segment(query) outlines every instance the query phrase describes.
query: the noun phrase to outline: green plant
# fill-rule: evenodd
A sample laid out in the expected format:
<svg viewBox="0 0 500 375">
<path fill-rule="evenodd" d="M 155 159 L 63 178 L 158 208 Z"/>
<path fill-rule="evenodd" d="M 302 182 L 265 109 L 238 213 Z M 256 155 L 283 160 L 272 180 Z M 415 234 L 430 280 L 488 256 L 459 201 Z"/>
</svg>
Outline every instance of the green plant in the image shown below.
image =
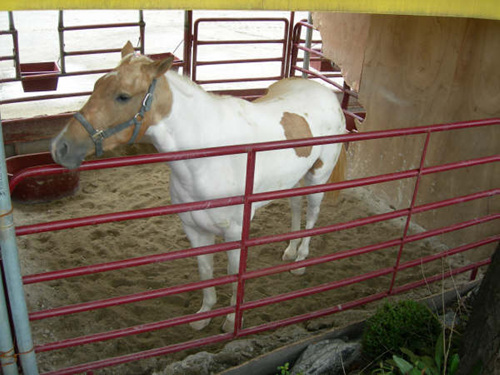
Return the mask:
<svg viewBox="0 0 500 375">
<path fill-rule="evenodd" d="M 435 316 L 426 306 L 414 301 L 402 301 L 395 304 L 390 303 L 386 303 L 378 309 L 376 313 L 371 318 L 367 320 L 362 339 L 363 352 L 369 359 L 378 360 L 390 357 L 392 353 L 399 352 L 399 348 L 406 348 L 418 355 L 427 354 L 432 350 L 425 350 L 433 347 L 441 331 L 441 324 Z"/>
<path fill-rule="evenodd" d="M 281 366 L 279 366 L 277 367 L 278 373 L 275 375 L 290 375 L 290 366 L 288 362 Z M 301 375 L 301 373 L 297 374 L 300 375 Z"/>
<path fill-rule="evenodd" d="M 402 356 L 393 353 L 392 360 L 385 360 L 380 363 L 380 367 L 372 371 L 372 374 L 394 375 L 398 374 L 407 375 L 455 375 L 457 371 L 459 363 L 459 356 L 455 353 L 450 356 L 446 349 L 445 339 L 441 333 L 438 338 L 435 344 L 434 356 L 418 355 L 405 348 L 401 348 Z"/>
<path fill-rule="evenodd" d="M 289 364 L 288 362 L 281 366 L 280 366 L 277 368 L 279 372 L 275 375 L 288 375 L 290 374 L 289 369 Z"/>
</svg>

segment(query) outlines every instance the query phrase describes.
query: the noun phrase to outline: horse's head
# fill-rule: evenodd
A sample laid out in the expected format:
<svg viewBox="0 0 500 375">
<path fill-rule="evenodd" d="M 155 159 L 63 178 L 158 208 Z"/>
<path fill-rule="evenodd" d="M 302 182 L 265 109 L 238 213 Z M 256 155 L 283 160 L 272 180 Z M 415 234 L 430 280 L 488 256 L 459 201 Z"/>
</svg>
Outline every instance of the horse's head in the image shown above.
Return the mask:
<svg viewBox="0 0 500 375">
<path fill-rule="evenodd" d="M 164 74 L 170 67 L 173 61 L 173 55 L 164 60 L 155 62 L 144 56 L 135 54 L 133 47 L 129 41 L 122 50 L 122 61 L 113 71 L 100 78 L 95 84 L 94 91 L 85 105 L 75 115 L 57 137 L 53 139 L 51 147 L 52 156 L 56 162 L 70 169 L 77 168 L 86 156 L 95 152 L 99 156 L 103 150 L 110 150 L 118 145 L 139 140 L 144 134 L 147 128 L 167 116 L 171 109 L 172 101 L 172 95 Z"/>
</svg>

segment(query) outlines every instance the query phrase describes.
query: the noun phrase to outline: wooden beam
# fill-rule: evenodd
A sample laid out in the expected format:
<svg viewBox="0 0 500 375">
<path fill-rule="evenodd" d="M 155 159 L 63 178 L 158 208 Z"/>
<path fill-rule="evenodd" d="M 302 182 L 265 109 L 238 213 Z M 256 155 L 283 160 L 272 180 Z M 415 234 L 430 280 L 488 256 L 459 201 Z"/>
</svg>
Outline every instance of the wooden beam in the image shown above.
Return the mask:
<svg viewBox="0 0 500 375">
<path fill-rule="evenodd" d="M 493 19 L 500 20 L 500 1 L 496 0 L 456 0 L 452 1 L 446 0 L 380 0 L 376 1 L 370 0 L 311 0 L 307 1 L 301 0 L 155 0 L 46 0 L 42 1 L 24 0 L 1 0 L 0 5 L 0 10 L 5 10 L 84 9 L 217 9 L 240 10 L 286 10 L 325 11 L 357 13 L 443 16 Z"/>
</svg>

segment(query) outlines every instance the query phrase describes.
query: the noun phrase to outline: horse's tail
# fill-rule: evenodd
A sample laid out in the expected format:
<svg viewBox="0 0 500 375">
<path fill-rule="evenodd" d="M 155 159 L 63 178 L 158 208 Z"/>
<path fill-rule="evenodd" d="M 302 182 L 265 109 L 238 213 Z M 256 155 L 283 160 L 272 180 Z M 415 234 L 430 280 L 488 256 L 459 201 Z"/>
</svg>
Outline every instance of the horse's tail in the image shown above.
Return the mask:
<svg viewBox="0 0 500 375">
<path fill-rule="evenodd" d="M 342 182 L 345 178 L 346 166 L 347 160 L 347 156 L 345 146 L 346 145 L 342 144 L 340 153 L 337 160 L 336 164 L 331 174 L 327 183 Z M 340 189 L 326 192 L 325 197 L 327 200 L 336 201 L 340 193 Z"/>
</svg>

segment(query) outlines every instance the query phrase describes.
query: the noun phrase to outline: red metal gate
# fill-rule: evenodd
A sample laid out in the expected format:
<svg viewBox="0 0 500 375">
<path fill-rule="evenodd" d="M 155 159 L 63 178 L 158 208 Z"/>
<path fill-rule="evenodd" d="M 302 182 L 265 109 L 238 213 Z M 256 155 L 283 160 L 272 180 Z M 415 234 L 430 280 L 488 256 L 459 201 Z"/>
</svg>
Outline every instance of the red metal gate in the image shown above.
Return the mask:
<svg viewBox="0 0 500 375">
<path fill-rule="evenodd" d="M 238 297 L 236 305 L 198 314 L 193 314 L 143 325 L 40 345 L 35 348 L 36 352 L 42 352 L 113 339 L 174 326 L 234 312 L 238 318 L 234 332 L 209 337 L 132 354 L 88 363 L 50 372 L 50 374 L 73 374 L 206 345 L 249 335 L 350 309 L 365 304 L 458 274 L 470 271 L 474 274 L 477 269 L 490 263 L 489 258 L 403 285 L 396 286 L 395 281 L 400 271 L 495 242 L 500 239 L 499 234 L 428 256 L 401 263 L 401 258 L 406 244 L 423 239 L 500 219 L 500 213 L 493 214 L 441 228 L 410 235 L 408 230 L 412 215 L 448 206 L 496 195 L 500 192 L 498 188 L 427 204 L 415 205 L 421 176 L 500 161 L 500 155 L 496 155 L 429 167 L 424 166 L 430 138 L 435 133 L 470 128 L 500 125 L 500 119 L 492 119 L 395 130 L 370 132 L 292 141 L 285 141 L 139 156 L 84 162 L 81 171 L 141 164 L 173 161 L 194 158 L 238 154 L 247 154 L 246 187 L 244 195 L 208 201 L 166 206 L 18 227 L 16 231 L 18 236 L 110 222 L 135 219 L 230 205 L 244 205 L 244 227 L 241 241 L 230 242 L 221 244 L 65 270 L 24 276 L 24 283 L 29 284 L 69 277 L 85 275 L 158 262 L 165 262 L 186 257 L 219 252 L 240 248 L 242 252 L 239 274 L 108 299 L 38 311 L 30 312 L 30 320 L 36 320 L 76 313 L 196 290 L 206 287 L 238 282 Z M 330 184 L 257 194 L 253 193 L 253 179 L 256 154 L 269 150 L 343 142 L 357 142 L 366 140 L 419 135 L 426 135 L 419 168 L 404 171 Z M 409 207 L 378 215 L 313 229 L 254 238 L 249 237 L 250 219 L 250 208 L 252 203 L 331 190 L 344 189 L 410 178 L 415 179 L 412 202 Z M 406 222 L 403 236 L 372 245 L 335 253 L 302 261 L 251 271 L 246 270 L 248 248 L 256 245 L 318 235 L 388 220 L 396 218 L 405 218 Z M 301 290 L 248 302 L 244 300 L 245 281 L 302 267 L 308 267 L 345 258 L 358 256 L 394 246 L 400 247 L 393 264 L 384 265 L 367 273 Z M 242 327 L 241 320 L 244 312 L 264 306 L 350 285 L 388 274 L 392 281 L 385 290 L 362 298 L 328 308 L 248 328 Z M 30 176 L 63 173 L 65 169 L 57 165 L 22 172 L 11 180 L 11 190 L 23 179 Z"/>
</svg>

